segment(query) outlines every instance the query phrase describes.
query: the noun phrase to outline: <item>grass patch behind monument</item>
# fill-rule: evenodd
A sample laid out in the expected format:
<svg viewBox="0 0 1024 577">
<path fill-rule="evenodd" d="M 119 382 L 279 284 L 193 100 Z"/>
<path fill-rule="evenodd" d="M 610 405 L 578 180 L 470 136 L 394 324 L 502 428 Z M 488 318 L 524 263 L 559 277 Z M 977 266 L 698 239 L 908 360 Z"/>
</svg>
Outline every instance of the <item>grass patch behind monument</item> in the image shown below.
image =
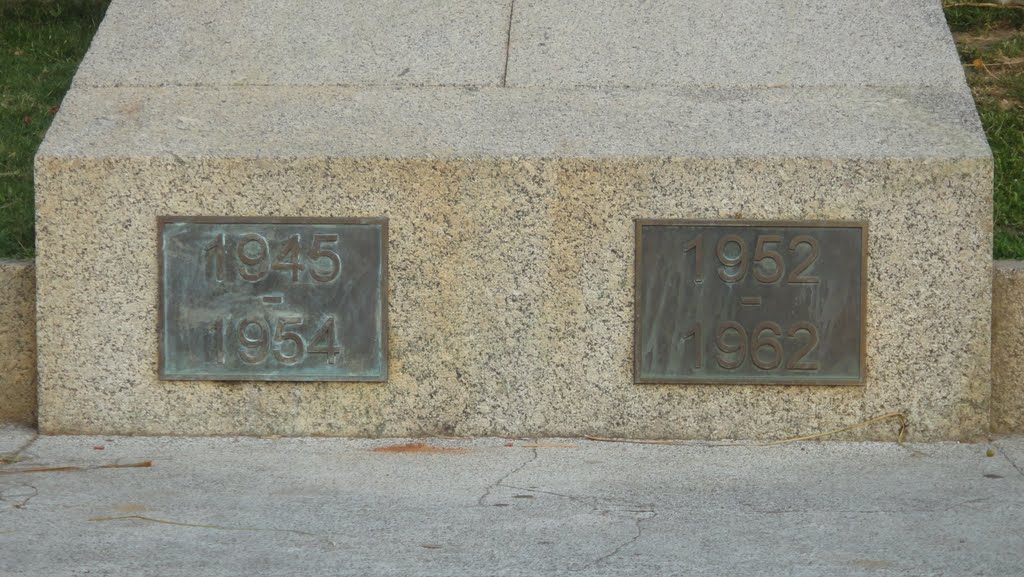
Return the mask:
<svg viewBox="0 0 1024 577">
<path fill-rule="evenodd" d="M 994 184 L 994 258 L 1024 258 L 1024 9 L 1024 5 L 1014 4 L 999 7 L 983 6 L 968 6 L 950 7 L 947 2 L 946 17 L 954 36 L 979 113 L 992 150 L 995 165 Z"/>
<path fill-rule="evenodd" d="M 0 0 L 0 128 L 0 257 L 31 257 L 34 253 L 33 157 L 59 105 L 105 11 L 109 0 Z"/>
<path fill-rule="evenodd" d="M 34 253 L 33 157 L 110 0 L 0 0 L 0 179 L 0 257 L 31 257 Z M 1020 3 L 1003 6 L 955 6 L 956 2 L 946 2 L 946 16 L 955 38 L 995 160 L 995 226 L 994 253 L 995 258 L 1024 258 L 1024 8 Z"/>
</svg>

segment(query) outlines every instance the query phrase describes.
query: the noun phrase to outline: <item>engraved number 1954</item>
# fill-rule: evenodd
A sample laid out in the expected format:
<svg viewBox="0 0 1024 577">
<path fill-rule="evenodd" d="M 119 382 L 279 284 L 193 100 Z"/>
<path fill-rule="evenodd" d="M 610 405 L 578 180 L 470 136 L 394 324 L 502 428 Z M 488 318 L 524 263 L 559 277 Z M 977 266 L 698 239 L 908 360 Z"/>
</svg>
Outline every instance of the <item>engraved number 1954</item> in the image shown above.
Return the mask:
<svg viewBox="0 0 1024 577">
<path fill-rule="evenodd" d="M 245 318 L 236 321 L 230 318 L 218 319 L 209 326 L 209 333 L 212 339 L 212 346 L 208 349 L 211 361 L 226 364 L 228 354 L 236 354 L 243 363 L 251 365 L 262 364 L 272 356 L 280 363 L 290 365 L 301 363 L 308 355 L 324 355 L 328 364 L 334 365 L 340 352 L 335 332 L 335 319 L 333 315 L 324 315 L 308 343 L 303 334 L 303 329 L 311 323 L 299 316 L 283 316 L 276 318 L 272 325 L 264 318 Z"/>
</svg>

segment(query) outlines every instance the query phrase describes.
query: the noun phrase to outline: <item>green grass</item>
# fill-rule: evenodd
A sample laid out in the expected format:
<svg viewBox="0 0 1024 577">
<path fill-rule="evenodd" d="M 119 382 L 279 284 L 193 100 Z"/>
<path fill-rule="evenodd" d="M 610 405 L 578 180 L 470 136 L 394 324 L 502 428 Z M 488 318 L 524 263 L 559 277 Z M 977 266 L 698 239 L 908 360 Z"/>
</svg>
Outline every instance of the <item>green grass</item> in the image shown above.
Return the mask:
<svg viewBox="0 0 1024 577">
<path fill-rule="evenodd" d="M 30 0 L 0 0 L 0 257 L 32 257 L 34 252 L 33 178 L 33 156 L 60 103 L 102 17 L 109 0 L 48 1 Z"/>
<path fill-rule="evenodd" d="M 1020 10 L 1010 7 L 997 8 L 985 7 L 945 7 L 946 18 L 951 30 L 955 33 L 973 31 L 982 31 L 1009 27 L 1020 29 L 1024 24 L 1024 10 Z M 997 0 L 979 0 L 979 2 L 997 3 Z M 951 1 L 946 1 L 946 5 L 958 3 Z"/>
<path fill-rule="evenodd" d="M 0 257 L 31 257 L 34 253 L 32 159 L 110 0 L 0 0 Z M 1024 258 L 1024 9 L 973 7 L 947 7 L 946 17 L 953 30 L 995 159 L 995 258 Z"/>
<path fill-rule="evenodd" d="M 994 257 L 1024 259 L 1024 10 L 1011 8 L 971 7 L 946 8 L 947 20 L 955 36 L 960 54 L 994 158 L 995 167 L 994 188 Z"/>
</svg>

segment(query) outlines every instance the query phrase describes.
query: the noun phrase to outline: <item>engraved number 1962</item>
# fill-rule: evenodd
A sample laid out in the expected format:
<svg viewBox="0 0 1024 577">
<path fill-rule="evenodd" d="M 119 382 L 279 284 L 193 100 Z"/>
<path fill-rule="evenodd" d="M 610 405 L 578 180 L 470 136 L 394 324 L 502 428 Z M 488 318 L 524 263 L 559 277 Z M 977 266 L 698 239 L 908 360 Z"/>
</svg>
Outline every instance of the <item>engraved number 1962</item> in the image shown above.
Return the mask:
<svg viewBox="0 0 1024 577">
<path fill-rule="evenodd" d="M 748 360 L 761 370 L 774 370 L 784 365 L 785 370 L 818 370 L 818 362 L 803 360 L 818 345 L 818 335 L 816 327 L 810 323 L 801 321 L 794 324 L 785 332 L 785 337 L 803 343 L 788 359 L 784 359 L 783 339 L 783 327 L 771 321 L 760 322 L 749 335 L 746 329 L 737 321 L 723 321 L 718 325 L 715 337 L 715 345 L 718 352 L 715 359 L 718 366 L 728 370 L 738 369 Z M 694 352 L 694 369 L 703 369 L 703 332 L 701 323 L 697 321 L 681 339 L 684 344 L 689 342 Z"/>
</svg>

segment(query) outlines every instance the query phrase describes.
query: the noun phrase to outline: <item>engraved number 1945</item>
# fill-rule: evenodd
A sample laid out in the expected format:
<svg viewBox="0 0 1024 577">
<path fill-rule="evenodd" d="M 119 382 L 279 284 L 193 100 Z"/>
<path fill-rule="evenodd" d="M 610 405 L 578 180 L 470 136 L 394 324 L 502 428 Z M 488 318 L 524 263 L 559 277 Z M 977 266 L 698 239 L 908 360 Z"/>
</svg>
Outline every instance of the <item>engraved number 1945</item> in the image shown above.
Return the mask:
<svg viewBox="0 0 1024 577">
<path fill-rule="evenodd" d="M 230 252 L 236 258 L 238 274 L 244 281 L 257 282 L 267 277 L 271 271 L 285 271 L 291 274 L 291 282 L 298 282 L 301 272 L 307 270 L 310 277 L 317 283 L 326 283 L 335 280 L 341 271 L 341 258 L 329 245 L 338 242 L 338 234 L 314 234 L 308 249 L 304 250 L 300 234 L 291 235 L 272 258 L 270 242 L 263 235 L 250 233 L 239 236 L 236 242 L 231 242 L 235 250 L 229 251 L 225 233 L 220 233 L 204 247 L 207 276 L 219 281 L 225 280 L 226 263 Z"/>
</svg>

